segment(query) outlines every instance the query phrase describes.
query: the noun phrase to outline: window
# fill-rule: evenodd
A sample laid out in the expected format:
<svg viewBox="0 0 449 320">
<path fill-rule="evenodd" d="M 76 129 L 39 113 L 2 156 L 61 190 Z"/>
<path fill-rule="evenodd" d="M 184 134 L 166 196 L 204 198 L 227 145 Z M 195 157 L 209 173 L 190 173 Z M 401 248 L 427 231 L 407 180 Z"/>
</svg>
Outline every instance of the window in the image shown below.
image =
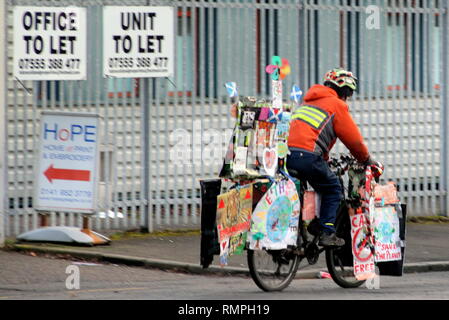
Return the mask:
<svg viewBox="0 0 449 320">
<path fill-rule="evenodd" d="M 393 90 L 400 90 L 406 88 L 406 74 L 408 45 L 406 38 L 407 23 L 403 16 L 399 14 L 388 13 L 387 18 L 387 22 L 385 34 L 386 38 L 386 74 L 384 78 L 386 89 L 390 91 Z"/>
<path fill-rule="evenodd" d="M 175 66 L 175 75 L 170 78 L 168 86 L 168 96 L 172 97 L 176 95 L 179 97 L 187 96 L 188 97 L 192 96 L 194 75 L 191 69 L 194 61 L 193 44 L 194 46 L 192 29 L 196 29 L 192 21 L 192 12 L 190 8 L 177 8 L 177 31 L 175 41 L 176 41 L 175 48 L 176 46 L 175 59 L 176 59 Z"/>
<path fill-rule="evenodd" d="M 388 12 L 387 17 L 386 46 L 387 44 L 386 61 L 386 89 L 389 91 L 410 90 L 416 94 L 428 93 L 432 94 L 440 88 L 441 46 L 441 40 L 442 36 L 441 32 L 440 19 L 438 13 L 414 13 L 408 14 L 404 13 Z M 408 5 L 416 9 L 439 8 L 439 0 L 421 1 L 415 1 L 407 0 L 399 2 L 390 0 L 387 5 L 391 8 L 396 8 L 399 4 Z"/>
</svg>

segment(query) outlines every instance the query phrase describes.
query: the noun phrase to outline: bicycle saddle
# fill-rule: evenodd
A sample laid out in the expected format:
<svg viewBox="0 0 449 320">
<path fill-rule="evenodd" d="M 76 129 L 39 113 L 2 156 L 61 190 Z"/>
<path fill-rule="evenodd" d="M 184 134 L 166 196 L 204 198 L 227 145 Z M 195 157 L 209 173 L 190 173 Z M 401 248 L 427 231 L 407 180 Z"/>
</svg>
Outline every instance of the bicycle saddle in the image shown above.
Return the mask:
<svg viewBox="0 0 449 320">
<path fill-rule="evenodd" d="M 288 173 L 292 176 L 299 179 L 299 172 L 293 169 L 288 169 Z"/>
</svg>

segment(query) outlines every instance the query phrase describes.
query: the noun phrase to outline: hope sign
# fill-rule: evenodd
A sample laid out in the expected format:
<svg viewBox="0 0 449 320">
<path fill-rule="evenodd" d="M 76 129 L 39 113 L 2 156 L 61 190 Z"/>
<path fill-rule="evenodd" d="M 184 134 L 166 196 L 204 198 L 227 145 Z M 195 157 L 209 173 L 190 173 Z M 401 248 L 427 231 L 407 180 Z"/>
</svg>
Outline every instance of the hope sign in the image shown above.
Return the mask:
<svg viewBox="0 0 449 320">
<path fill-rule="evenodd" d="M 96 130 L 96 126 L 90 125 L 83 125 L 73 124 L 68 128 L 60 128 L 57 123 L 52 124 L 44 123 L 44 140 L 52 139 L 62 141 L 64 142 L 69 140 L 74 142 L 76 138 L 83 138 L 85 142 L 90 142 L 94 143 L 95 141 Z"/>
</svg>

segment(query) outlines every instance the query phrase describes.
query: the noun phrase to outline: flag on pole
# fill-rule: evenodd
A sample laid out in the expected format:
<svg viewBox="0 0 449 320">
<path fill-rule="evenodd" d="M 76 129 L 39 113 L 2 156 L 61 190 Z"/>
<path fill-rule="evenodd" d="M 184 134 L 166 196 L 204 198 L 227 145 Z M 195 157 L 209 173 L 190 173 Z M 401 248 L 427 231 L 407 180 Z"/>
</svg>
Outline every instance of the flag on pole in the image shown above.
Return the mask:
<svg viewBox="0 0 449 320">
<path fill-rule="evenodd" d="M 227 82 L 225 85 L 226 88 L 229 96 L 231 97 L 235 97 L 238 96 L 237 87 L 236 83 L 234 82 Z"/>
<path fill-rule="evenodd" d="M 300 101 L 303 94 L 302 90 L 297 85 L 293 85 L 292 90 L 290 95 L 290 99 L 295 101 L 297 104 Z"/>
</svg>

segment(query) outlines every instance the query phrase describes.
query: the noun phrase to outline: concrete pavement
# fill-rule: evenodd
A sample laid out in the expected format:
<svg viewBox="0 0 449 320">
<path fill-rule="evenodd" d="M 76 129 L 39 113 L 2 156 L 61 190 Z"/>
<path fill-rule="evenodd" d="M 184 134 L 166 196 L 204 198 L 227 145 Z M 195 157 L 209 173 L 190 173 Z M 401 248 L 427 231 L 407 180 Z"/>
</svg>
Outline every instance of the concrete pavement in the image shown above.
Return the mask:
<svg viewBox="0 0 449 320">
<path fill-rule="evenodd" d="M 69 256 L 88 260 L 108 262 L 119 264 L 188 272 L 199 274 L 216 273 L 231 274 L 235 275 L 242 274 L 246 275 L 249 273 L 246 261 L 246 255 L 239 256 L 235 255 L 230 257 L 228 266 L 223 267 L 219 266 L 217 255 L 209 268 L 203 269 L 200 265 L 200 233 L 198 231 L 187 233 L 183 232 L 173 235 L 148 235 L 136 237 L 123 237 L 118 240 L 113 240 L 111 244 L 106 246 L 85 247 L 43 243 L 17 243 L 10 247 L 15 250 L 54 255 L 65 257 Z M 434 271 L 449 271 L 449 223 L 435 223 L 427 224 L 407 223 L 407 230 L 404 273 Z M 326 271 L 325 258 L 323 253 L 317 264 L 309 266 L 305 260 L 301 262 L 300 269 L 298 273 L 298 278 L 315 278 L 320 270 Z"/>
<path fill-rule="evenodd" d="M 303 302 L 303 310 L 316 310 L 322 306 L 310 304 L 313 300 L 338 300 L 336 307 L 354 310 L 357 306 L 366 311 L 366 300 L 393 300 L 394 308 L 387 309 L 390 316 L 396 310 L 399 316 L 403 315 L 404 308 L 409 309 L 411 305 L 401 305 L 397 300 L 444 300 L 449 298 L 449 272 L 431 272 L 406 274 L 402 277 L 381 277 L 377 288 L 370 288 L 364 285 L 354 290 L 342 289 L 330 279 L 295 279 L 283 292 L 262 292 L 249 277 L 210 275 L 199 275 L 132 267 L 107 263 L 87 263 L 69 259 L 64 260 L 5 251 L 0 251 L 0 303 L 4 314 L 11 305 L 11 314 L 29 312 L 30 316 L 35 316 L 39 310 L 35 307 L 28 308 L 22 302 L 9 304 L 4 300 L 49 300 L 53 301 L 66 300 L 146 300 L 139 314 L 153 314 L 157 311 L 162 311 L 165 317 L 180 319 L 199 319 L 204 317 L 193 316 L 181 317 L 176 313 L 180 306 L 191 305 L 204 306 L 209 304 L 208 299 L 221 310 L 221 305 L 238 304 L 251 304 L 270 305 L 271 314 L 262 318 L 271 319 L 279 318 L 279 313 L 285 309 L 285 316 L 291 316 L 292 299 L 295 306 Z M 116 304 L 110 307 L 103 304 L 89 311 L 89 317 L 105 318 L 110 313 L 113 319 L 119 309 Z M 76 288 L 66 286 L 74 283 L 69 278 L 74 269 L 78 269 L 79 284 Z M 163 300 L 180 300 L 177 302 L 164 303 Z M 223 319 L 229 319 L 230 314 L 223 314 Z M 134 313 L 139 304 L 132 304 Z M 342 305 L 342 300 L 348 300 L 348 305 Z M 438 304 L 432 301 L 432 311 Z M 219 314 L 208 319 L 220 319 Z M 329 301 L 323 307 L 329 309 Z M 52 312 L 60 318 L 61 313 Z M 50 315 L 52 309 L 45 308 Z M 238 318 L 246 318 L 249 316 L 241 315 Z M 68 305 L 65 310 L 72 311 Z M 335 307 L 328 313 L 335 312 Z M 376 301 L 376 308 L 380 306 Z"/>
</svg>

